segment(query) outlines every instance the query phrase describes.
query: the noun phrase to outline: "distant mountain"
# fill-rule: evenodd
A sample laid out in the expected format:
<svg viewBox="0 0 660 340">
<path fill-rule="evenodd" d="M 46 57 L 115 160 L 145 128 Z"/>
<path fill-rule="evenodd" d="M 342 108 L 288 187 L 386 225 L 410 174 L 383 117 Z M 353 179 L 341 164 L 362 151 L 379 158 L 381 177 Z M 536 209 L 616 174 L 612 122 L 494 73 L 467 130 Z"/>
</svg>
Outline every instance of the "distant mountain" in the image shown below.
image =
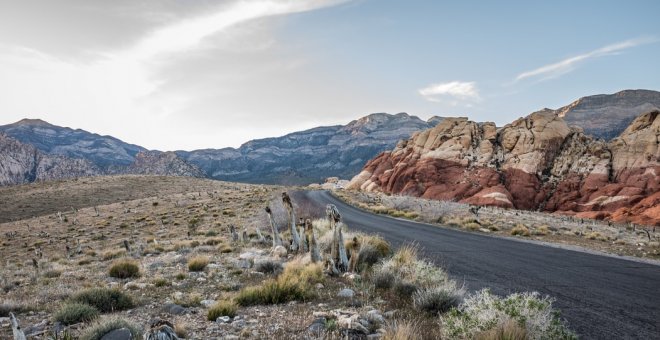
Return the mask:
<svg viewBox="0 0 660 340">
<path fill-rule="evenodd" d="M 384 150 L 394 147 L 399 140 L 409 138 L 414 132 L 433 127 L 444 118 L 434 117 L 428 121 L 403 113 L 393 115 L 384 113 L 374 113 L 344 125 L 320 127 L 293 133 L 281 137 L 252 140 L 237 148 L 209 149 L 190 151 L 176 151 L 178 155 L 190 163 L 198 166 L 214 179 L 255 183 L 280 184 L 308 184 L 314 182 L 319 182 L 328 177 L 349 178 L 358 173 L 368 160 Z"/>
<path fill-rule="evenodd" d="M 33 145 L 22 143 L 15 139 L 0 133 L 0 185 L 8 185 L 28 183 L 36 181 L 82 177 L 99 175 L 103 174 L 102 170 L 92 163 L 84 159 L 73 159 L 65 156 L 57 155 L 49 155 L 37 149 Z"/>
<path fill-rule="evenodd" d="M 0 185 L 10 185 L 28 183 L 39 181 L 82 177 L 115 174 L 139 174 L 205 177 L 204 172 L 195 166 L 187 163 L 172 152 L 148 151 L 141 147 L 125 143 L 113 137 L 96 135 L 83 130 L 77 130 L 56 126 L 40 120 L 25 119 L 16 123 L 0 127 Z"/>
<path fill-rule="evenodd" d="M 614 138 L 620 134 L 636 117 L 643 113 L 660 108 L 660 92 L 648 90 L 625 90 L 609 95 L 603 94 L 584 97 L 564 107 L 555 110 L 558 116 L 563 118 L 569 125 L 578 126 L 584 129 L 584 132 L 589 135 L 607 140 Z"/>
<path fill-rule="evenodd" d="M 80 159 L 85 159 L 104 169 L 120 166 L 127 166 L 134 162 L 135 156 L 138 152 L 147 151 L 143 147 L 126 143 L 116 138 L 109 136 L 103 136 L 83 130 L 53 125 L 39 119 L 24 119 L 12 124 L 0 126 L 0 132 L 23 143 L 30 144 L 46 154 L 57 155 Z"/>
</svg>

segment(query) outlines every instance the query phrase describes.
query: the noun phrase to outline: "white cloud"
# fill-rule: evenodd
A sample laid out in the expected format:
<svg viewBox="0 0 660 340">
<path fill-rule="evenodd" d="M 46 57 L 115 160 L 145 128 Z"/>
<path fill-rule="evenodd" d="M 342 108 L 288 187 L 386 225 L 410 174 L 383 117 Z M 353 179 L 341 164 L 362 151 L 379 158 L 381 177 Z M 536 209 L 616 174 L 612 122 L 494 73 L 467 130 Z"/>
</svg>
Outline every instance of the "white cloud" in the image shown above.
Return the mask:
<svg viewBox="0 0 660 340">
<path fill-rule="evenodd" d="M 628 40 L 602 47 L 584 54 L 579 55 L 562 60 L 556 63 L 545 65 L 536 69 L 520 73 L 514 80 L 518 81 L 530 78 L 537 78 L 540 80 L 545 80 L 555 78 L 570 72 L 576 68 L 579 63 L 589 59 L 595 58 L 608 55 L 613 55 L 630 48 L 657 41 L 656 39 L 647 37 Z"/>
<path fill-rule="evenodd" d="M 424 88 L 418 90 L 418 93 L 428 101 L 437 102 L 448 102 L 453 105 L 457 105 L 461 101 L 477 101 L 481 99 L 475 82 L 468 82 L 452 81 L 452 82 L 432 84 Z"/>
<path fill-rule="evenodd" d="M 100 59 L 89 63 L 73 62 L 26 47 L 0 45 L 0 91 L 4 94 L 0 109 L 0 113 L 20 119 L 27 116 L 42 118 L 58 123 L 112 134 L 147 147 L 160 147 L 149 134 L 156 135 L 160 125 L 165 124 L 164 118 L 184 109 L 196 99 L 186 94 L 174 94 L 160 95 L 161 85 L 157 72 L 162 65 L 177 60 L 176 55 L 202 48 L 209 38 L 220 33 L 232 34 L 230 29 L 241 23 L 273 16 L 304 12 L 340 4 L 351 0 L 238 0 L 231 2 L 209 15 L 184 20 L 156 29 L 125 49 L 103 53 Z"/>
</svg>

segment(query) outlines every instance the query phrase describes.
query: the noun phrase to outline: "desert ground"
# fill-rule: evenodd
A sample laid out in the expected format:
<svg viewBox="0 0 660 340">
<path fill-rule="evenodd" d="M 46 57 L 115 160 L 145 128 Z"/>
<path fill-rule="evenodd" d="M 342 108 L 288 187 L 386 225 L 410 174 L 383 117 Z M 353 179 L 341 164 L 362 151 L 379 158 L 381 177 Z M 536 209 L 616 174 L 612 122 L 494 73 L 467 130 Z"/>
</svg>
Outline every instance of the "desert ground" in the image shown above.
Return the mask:
<svg viewBox="0 0 660 340">
<path fill-rule="evenodd" d="M 341 230 L 352 262 L 347 273 L 332 272 L 325 262 L 311 263 L 310 254 L 273 246 L 269 218 L 264 209 L 268 205 L 285 245 L 292 234 L 288 229 L 289 217 L 280 197 L 289 188 L 231 183 L 181 177 L 110 176 L 0 188 L 2 245 L 0 249 L 2 296 L 0 307 L 0 339 L 12 338 L 11 314 L 15 315 L 29 339 L 100 339 L 111 330 L 126 330 L 134 339 L 149 331 L 170 331 L 180 338 L 199 339 L 226 338 L 311 338 L 400 339 L 404 338 L 473 337 L 495 340 L 502 332 L 533 338 L 549 333 L 572 339 L 571 334 L 553 314 L 551 300 L 531 294 L 516 294 L 506 297 L 495 297 L 486 291 L 469 295 L 441 269 L 418 257 L 413 245 L 394 250 L 380 237 L 351 232 L 350 226 L 331 227 L 324 209 L 293 201 L 295 216 L 312 221 L 314 238 L 325 258 L 329 258 L 336 230 Z M 515 306 L 506 310 L 496 306 Z"/>
</svg>

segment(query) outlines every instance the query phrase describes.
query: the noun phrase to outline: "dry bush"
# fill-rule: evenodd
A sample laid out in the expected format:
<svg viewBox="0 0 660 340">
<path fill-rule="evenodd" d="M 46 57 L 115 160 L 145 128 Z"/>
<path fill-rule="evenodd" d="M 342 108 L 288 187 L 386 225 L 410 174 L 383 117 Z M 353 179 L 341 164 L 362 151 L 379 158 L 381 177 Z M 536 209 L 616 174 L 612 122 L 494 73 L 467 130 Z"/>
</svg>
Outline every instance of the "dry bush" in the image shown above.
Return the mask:
<svg viewBox="0 0 660 340">
<path fill-rule="evenodd" d="M 421 289 L 415 292 L 413 298 L 413 304 L 416 309 L 435 315 L 447 312 L 453 308 L 457 307 L 463 302 L 464 290 L 462 289 L 447 289 L 438 285 L 438 287 L 426 288 Z"/>
<path fill-rule="evenodd" d="M 523 236 L 530 236 L 530 232 L 528 228 L 524 225 L 523 224 L 519 224 L 517 225 L 511 229 L 511 235 L 516 236 L 518 235 Z"/>
<path fill-rule="evenodd" d="M 238 307 L 235 302 L 227 301 L 220 301 L 215 304 L 208 310 L 207 317 L 208 321 L 215 321 L 219 317 L 224 316 L 228 316 L 232 318 L 236 316 L 236 312 L 238 311 Z"/>
<path fill-rule="evenodd" d="M 320 263 L 304 265 L 299 261 L 294 260 L 288 263 L 283 272 L 275 279 L 270 279 L 258 286 L 250 287 L 241 290 L 236 298 L 236 302 L 242 306 L 246 306 L 262 304 L 274 304 L 285 303 L 291 301 L 306 301 L 315 296 L 313 284 L 323 282 L 324 278 L 322 267 Z"/>
<path fill-rule="evenodd" d="M 85 329 L 84 329 L 79 339 L 82 340 L 99 340 L 103 338 L 103 336 L 116 329 L 127 328 L 136 339 L 140 339 L 142 334 L 141 328 L 137 325 L 124 319 L 116 317 L 111 317 L 107 318 L 105 317 Z"/>
<path fill-rule="evenodd" d="M 74 324 L 81 322 L 87 322 L 96 319 L 99 315 L 99 311 L 95 308 L 87 304 L 82 303 L 70 302 L 71 303 L 66 303 L 54 314 L 53 319 L 65 325 L 69 325 Z"/>
<path fill-rule="evenodd" d="M 114 262 L 111 266 L 109 270 L 109 276 L 121 279 L 132 278 L 136 278 L 140 276 L 140 270 L 137 262 L 129 259 L 122 259 Z"/>
<path fill-rule="evenodd" d="M 503 323 L 490 330 L 479 333 L 476 335 L 475 340 L 528 340 L 527 330 L 516 322 L 512 320 L 508 320 Z"/>
<path fill-rule="evenodd" d="M 188 262 L 188 267 L 189 271 L 195 272 L 199 272 L 204 271 L 209 262 L 209 258 L 205 256 L 197 256 L 193 258 L 191 258 Z"/>
<path fill-rule="evenodd" d="M 76 293 L 73 297 L 69 298 L 71 302 L 86 304 L 94 307 L 104 313 L 124 310 L 133 308 L 135 304 L 130 296 L 117 289 L 99 288 L 92 288 Z"/>
<path fill-rule="evenodd" d="M 266 274 L 272 274 L 276 275 L 282 272 L 283 271 L 283 267 L 281 263 L 277 261 L 273 260 L 263 260 L 255 262 L 253 269 L 257 272 L 260 272 Z"/>
<path fill-rule="evenodd" d="M 422 334 L 421 328 L 418 323 L 412 321 L 406 320 L 396 320 L 385 325 L 385 332 L 382 337 L 382 340 L 419 340 L 424 338 Z"/>
</svg>

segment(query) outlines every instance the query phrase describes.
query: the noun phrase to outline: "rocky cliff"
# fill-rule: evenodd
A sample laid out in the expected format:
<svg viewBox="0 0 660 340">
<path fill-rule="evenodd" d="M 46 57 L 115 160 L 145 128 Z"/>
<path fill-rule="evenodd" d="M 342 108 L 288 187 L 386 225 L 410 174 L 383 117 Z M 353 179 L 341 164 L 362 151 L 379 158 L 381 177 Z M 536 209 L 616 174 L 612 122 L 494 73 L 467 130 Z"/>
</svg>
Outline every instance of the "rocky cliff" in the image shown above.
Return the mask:
<svg viewBox="0 0 660 340">
<path fill-rule="evenodd" d="M 391 151 L 385 152 L 367 163 L 362 172 L 351 180 L 349 188 L 425 197 L 434 199 L 453 200 L 474 204 L 556 212 L 587 217 L 660 225 L 660 111 L 655 110 L 644 113 L 635 118 L 619 136 L 608 142 L 586 135 L 581 128 L 572 128 L 555 111 L 546 109 L 517 120 L 499 129 L 492 123 L 476 123 L 464 118 L 448 118 L 435 127 L 415 134 L 409 139 L 401 142 Z"/>
<path fill-rule="evenodd" d="M 7 185 L 27 183 L 37 181 L 92 176 L 102 174 L 102 170 L 92 163 L 82 159 L 72 159 L 64 156 L 56 155 L 49 155 L 40 151 L 32 145 L 22 143 L 12 138 L 0 133 L 0 185 Z"/>
<path fill-rule="evenodd" d="M 360 171 L 366 162 L 382 151 L 394 147 L 399 140 L 409 138 L 414 132 L 429 128 L 442 121 L 442 117 L 432 117 L 428 122 L 402 112 L 395 115 L 376 113 L 355 120 L 346 125 L 319 127 L 286 135 L 281 137 L 252 140 L 238 148 L 210 149 L 190 151 L 177 151 L 178 155 L 190 163 L 198 166 L 214 179 L 255 183 L 280 184 L 307 184 L 321 181 L 328 177 L 350 178 Z"/>
<path fill-rule="evenodd" d="M 135 161 L 128 168 L 125 172 L 132 174 L 163 175 L 161 176 L 182 176 L 203 178 L 207 176 L 202 170 L 178 157 L 174 152 L 142 151 L 135 156 Z"/>
</svg>

